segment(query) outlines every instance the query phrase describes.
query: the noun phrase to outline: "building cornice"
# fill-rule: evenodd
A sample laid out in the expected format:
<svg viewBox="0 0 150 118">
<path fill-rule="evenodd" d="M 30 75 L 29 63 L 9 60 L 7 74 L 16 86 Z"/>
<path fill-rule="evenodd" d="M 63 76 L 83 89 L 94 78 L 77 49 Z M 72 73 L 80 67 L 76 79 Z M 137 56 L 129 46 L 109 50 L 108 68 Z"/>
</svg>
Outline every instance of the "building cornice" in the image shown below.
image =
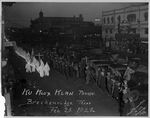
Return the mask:
<svg viewBox="0 0 150 118">
<path fill-rule="evenodd" d="M 101 12 L 104 13 L 106 13 L 114 11 L 118 11 L 130 8 L 135 7 L 144 6 L 148 6 L 148 4 L 143 3 L 142 5 L 142 3 L 138 5 L 132 5 L 130 6 L 117 9 L 110 10 Z"/>
<path fill-rule="evenodd" d="M 106 14 L 102 14 L 102 17 L 107 16 L 113 15 L 116 14 L 121 14 L 134 12 L 139 11 L 139 9 L 134 9 L 136 10 L 130 10 L 123 12 L 125 11 L 121 12 L 115 12 Z M 149 9 L 147 8 L 143 9 L 140 9 L 140 11 L 145 11 Z"/>
</svg>

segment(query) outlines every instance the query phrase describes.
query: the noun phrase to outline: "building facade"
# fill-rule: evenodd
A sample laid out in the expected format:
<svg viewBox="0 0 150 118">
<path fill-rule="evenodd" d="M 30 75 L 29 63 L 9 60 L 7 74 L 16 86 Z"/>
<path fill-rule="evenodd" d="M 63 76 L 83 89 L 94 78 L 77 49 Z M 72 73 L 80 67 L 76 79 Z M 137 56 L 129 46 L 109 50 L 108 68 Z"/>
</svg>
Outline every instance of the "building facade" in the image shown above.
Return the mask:
<svg viewBox="0 0 150 118">
<path fill-rule="evenodd" d="M 118 42 L 116 40 L 116 34 L 135 34 L 139 35 L 141 42 L 148 42 L 148 4 L 142 4 L 141 2 L 141 4 L 129 6 L 124 8 L 107 11 L 103 11 L 102 14 L 102 20 L 103 18 L 102 27 L 102 37 L 105 43 L 106 47 L 110 47 L 114 49 L 115 49 Z"/>
<path fill-rule="evenodd" d="M 64 31 L 62 30 L 66 31 L 73 27 L 79 26 L 79 25 L 84 27 L 85 26 L 94 25 L 93 23 L 89 22 L 85 22 L 82 15 L 83 14 L 79 14 L 79 16 L 67 17 L 48 17 L 44 16 L 43 12 L 41 10 L 39 13 L 39 17 L 33 20 L 31 20 L 31 24 L 30 26 L 33 30 L 41 32 L 42 31 L 46 31 L 44 30 L 48 31 L 52 29 L 59 29 L 60 32 L 60 30 Z"/>
<path fill-rule="evenodd" d="M 48 39 L 53 39 L 57 37 L 59 41 L 65 44 L 64 41 L 75 43 L 77 42 L 78 43 L 89 44 L 89 38 L 92 46 L 93 45 L 95 44 L 98 45 L 100 41 L 99 41 L 101 38 L 101 26 L 94 26 L 96 25 L 92 22 L 86 21 L 85 22 L 82 15 L 80 13 L 79 16 L 67 17 L 45 17 L 42 11 L 39 12 L 39 17 L 33 20 L 31 20 L 31 24 L 30 27 L 33 32 L 39 34 L 45 34 L 50 35 L 53 37 Z M 95 42 L 97 43 L 92 43 Z"/>
</svg>

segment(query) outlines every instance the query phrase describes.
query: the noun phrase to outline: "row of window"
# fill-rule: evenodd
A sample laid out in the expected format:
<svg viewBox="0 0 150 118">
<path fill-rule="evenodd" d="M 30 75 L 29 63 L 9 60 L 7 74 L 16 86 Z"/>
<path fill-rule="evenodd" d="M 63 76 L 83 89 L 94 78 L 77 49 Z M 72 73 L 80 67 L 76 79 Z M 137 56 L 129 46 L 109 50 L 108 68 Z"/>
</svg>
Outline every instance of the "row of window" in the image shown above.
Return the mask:
<svg viewBox="0 0 150 118">
<path fill-rule="evenodd" d="M 103 21 L 105 25 L 107 22 L 107 24 L 114 23 L 114 19 L 113 15 L 110 19 L 108 16 L 106 20 L 104 17 Z"/>
<path fill-rule="evenodd" d="M 103 23 L 106 24 L 113 24 L 114 22 L 114 17 L 112 16 L 113 17 L 109 17 L 105 18 L 104 16 L 103 20 Z M 130 14 L 126 16 L 128 17 L 127 18 L 128 22 L 136 22 L 136 14 Z M 144 15 L 144 20 L 147 21 L 148 21 L 148 12 L 145 12 Z M 122 22 L 121 21 L 121 18 L 120 14 L 117 18 L 118 23 Z"/>
<path fill-rule="evenodd" d="M 146 33 L 144 34 L 148 34 L 148 28 L 145 28 L 144 32 Z"/>
<path fill-rule="evenodd" d="M 105 33 L 108 34 L 108 33 L 112 34 L 113 30 L 114 29 L 105 29 Z"/>
<path fill-rule="evenodd" d="M 108 34 L 108 33 L 112 34 L 113 33 L 113 29 L 105 29 L 105 33 Z M 136 33 L 136 28 L 133 28 L 129 30 L 131 31 L 129 32 Z M 148 34 L 148 28 L 145 28 L 144 30 L 144 34 Z"/>
</svg>

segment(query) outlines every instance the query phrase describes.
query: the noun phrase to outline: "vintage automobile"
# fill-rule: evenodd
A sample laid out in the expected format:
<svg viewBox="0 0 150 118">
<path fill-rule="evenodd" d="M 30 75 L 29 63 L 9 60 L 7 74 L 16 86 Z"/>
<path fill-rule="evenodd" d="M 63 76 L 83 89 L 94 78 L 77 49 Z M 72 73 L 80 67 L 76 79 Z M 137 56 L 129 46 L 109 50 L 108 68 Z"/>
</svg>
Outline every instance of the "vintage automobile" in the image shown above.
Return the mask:
<svg viewBox="0 0 150 118">
<path fill-rule="evenodd" d="M 148 71 L 147 67 L 141 66 L 139 66 L 139 67 L 136 71 L 132 76 L 130 81 L 128 81 L 128 87 L 129 87 L 131 92 L 130 93 L 131 96 L 135 102 L 141 97 L 145 99 L 148 99 Z"/>
</svg>

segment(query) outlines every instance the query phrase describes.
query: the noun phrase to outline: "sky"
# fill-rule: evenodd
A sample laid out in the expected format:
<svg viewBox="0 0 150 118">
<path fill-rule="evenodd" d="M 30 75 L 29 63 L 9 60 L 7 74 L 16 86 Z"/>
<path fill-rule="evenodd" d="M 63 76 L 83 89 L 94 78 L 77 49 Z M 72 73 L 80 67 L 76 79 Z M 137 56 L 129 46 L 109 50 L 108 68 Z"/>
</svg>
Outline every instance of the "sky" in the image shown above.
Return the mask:
<svg viewBox="0 0 150 118">
<path fill-rule="evenodd" d="M 93 21 L 98 18 L 100 19 L 102 15 L 102 11 L 113 10 L 119 8 L 126 7 L 137 3 L 126 3 L 128 2 L 122 3 L 102 3 L 98 2 L 86 3 L 87 2 L 81 3 L 76 3 L 78 2 L 72 3 L 63 3 L 45 2 L 16 2 L 13 6 L 6 8 L 4 12 L 5 18 L 7 22 L 5 22 L 9 25 L 12 25 L 20 27 L 24 26 L 27 27 L 30 25 L 30 20 L 33 19 L 37 18 L 40 11 L 41 9 L 43 12 L 45 17 L 73 17 L 74 15 L 77 16 L 80 14 L 82 14 L 85 21 Z"/>
</svg>

